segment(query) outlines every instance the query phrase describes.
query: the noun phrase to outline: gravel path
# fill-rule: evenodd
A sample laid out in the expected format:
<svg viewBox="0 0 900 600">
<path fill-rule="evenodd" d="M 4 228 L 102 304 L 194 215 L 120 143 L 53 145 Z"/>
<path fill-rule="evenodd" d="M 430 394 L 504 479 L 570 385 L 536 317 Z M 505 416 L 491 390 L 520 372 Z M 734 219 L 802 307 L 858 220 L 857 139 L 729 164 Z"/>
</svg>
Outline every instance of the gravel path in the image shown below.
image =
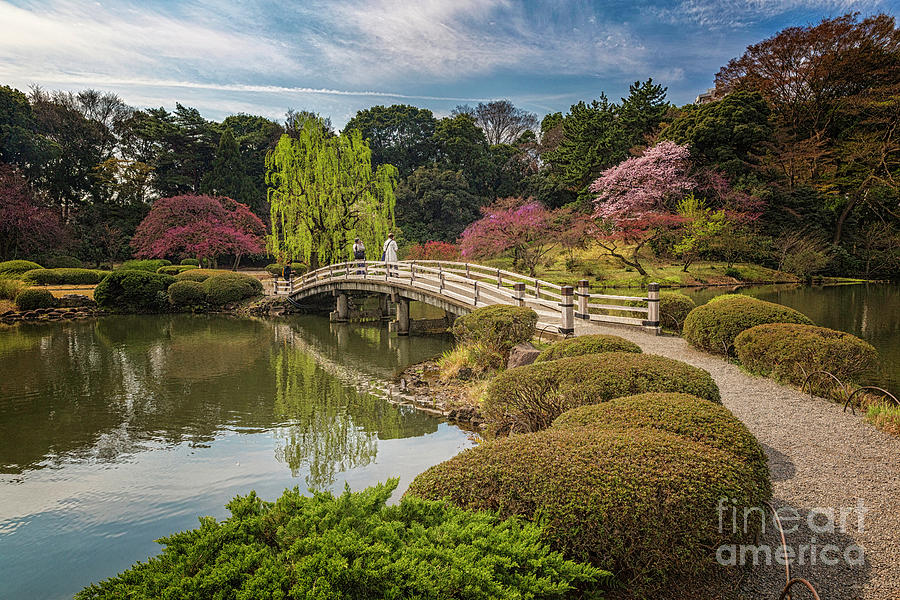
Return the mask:
<svg viewBox="0 0 900 600">
<path fill-rule="evenodd" d="M 817 589 L 822 600 L 900 600 L 900 438 L 881 432 L 858 416 L 842 412 L 842 406 L 806 394 L 764 378 L 751 376 L 721 358 L 692 349 L 682 338 L 666 336 L 657 337 L 638 331 L 583 324 L 576 333 L 609 333 L 633 340 L 646 352 L 680 360 L 709 371 L 721 390 L 723 404 L 742 420 L 762 444 L 767 454 L 773 483 L 773 504 L 781 509 L 782 518 L 793 507 L 803 519 L 785 525 L 786 531 L 793 527 L 797 530 L 787 534 L 787 543 L 796 552 L 803 552 L 803 566 L 797 558 L 792 561 L 792 576 L 807 578 Z M 772 565 L 753 567 L 740 589 L 728 595 L 737 599 L 777 598 L 784 583 L 784 566 L 773 561 Z M 780 542 L 770 520 L 762 542 L 780 550 Z M 804 590 L 794 594 L 795 600 L 813 597 Z M 822 511 L 833 510 L 833 528 Z M 859 564 L 857 546 L 864 550 L 864 563 Z M 811 564 L 809 546 L 814 544 L 815 564 Z M 845 527 L 841 528 L 841 509 L 845 509 Z M 836 549 L 821 550 L 827 543 L 837 545 Z M 858 520 L 863 515 L 862 528 Z M 809 524 L 811 511 L 813 526 Z"/>
</svg>

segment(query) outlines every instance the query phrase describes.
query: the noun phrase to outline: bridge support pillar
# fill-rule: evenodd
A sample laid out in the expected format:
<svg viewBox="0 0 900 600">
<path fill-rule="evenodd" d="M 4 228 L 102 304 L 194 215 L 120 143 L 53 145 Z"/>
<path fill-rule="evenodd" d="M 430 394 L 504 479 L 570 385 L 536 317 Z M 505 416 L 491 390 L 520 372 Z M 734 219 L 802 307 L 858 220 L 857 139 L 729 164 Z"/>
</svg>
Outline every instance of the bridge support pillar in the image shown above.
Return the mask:
<svg viewBox="0 0 900 600">
<path fill-rule="evenodd" d="M 396 326 L 397 334 L 401 336 L 407 336 L 410 332 L 410 321 L 409 312 L 410 302 L 407 298 L 399 297 L 396 306 Z"/>
<path fill-rule="evenodd" d="M 335 292 L 336 302 L 336 310 L 330 314 L 330 320 L 334 322 L 344 322 L 348 321 L 350 316 L 349 305 L 349 300 L 346 293 Z"/>
<path fill-rule="evenodd" d="M 561 321 L 559 331 L 563 336 L 574 335 L 574 288 L 571 286 L 563 286 L 561 289 L 561 301 L 559 305 L 561 309 Z"/>
</svg>

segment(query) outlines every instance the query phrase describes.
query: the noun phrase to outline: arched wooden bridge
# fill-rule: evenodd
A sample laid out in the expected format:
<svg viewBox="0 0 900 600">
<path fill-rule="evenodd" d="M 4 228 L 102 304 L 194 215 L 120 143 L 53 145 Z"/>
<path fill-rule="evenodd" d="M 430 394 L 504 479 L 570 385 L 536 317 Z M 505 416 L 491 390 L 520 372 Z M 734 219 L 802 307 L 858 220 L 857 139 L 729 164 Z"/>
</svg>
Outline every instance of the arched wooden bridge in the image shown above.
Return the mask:
<svg viewBox="0 0 900 600">
<path fill-rule="evenodd" d="M 642 328 L 654 333 L 659 333 L 659 285 L 651 283 L 648 287 L 648 295 L 643 297 L 600 294 L 591 294 L 587 280 L 576 281 L 574 286 L 562 286 L 513 272 L 471 263 L 440 261 L 404 261 L 393 263 L 377 261 L 357 261 L 330 265 L 305 274 L 290 281 L 275 280 L 274 294 L 287 296 L 296 301 L 310 297 L 328 294 L 336 298 L 336 312 L 339 318 L 346 315 L 348 308 L 347 293 L 358 292 L 386 295 L 397 307 L 397 330 L 401 335 L 409 332 L 409 301 L 418 301 L 437 307 L 454 316 L 465 314 L 477 307 L 501 304 L 530 307 L 539 315 L 539 329 L 553 330 L 565 335 L 574 334 L 577 322 L 602 322 Z"/>
</svg>

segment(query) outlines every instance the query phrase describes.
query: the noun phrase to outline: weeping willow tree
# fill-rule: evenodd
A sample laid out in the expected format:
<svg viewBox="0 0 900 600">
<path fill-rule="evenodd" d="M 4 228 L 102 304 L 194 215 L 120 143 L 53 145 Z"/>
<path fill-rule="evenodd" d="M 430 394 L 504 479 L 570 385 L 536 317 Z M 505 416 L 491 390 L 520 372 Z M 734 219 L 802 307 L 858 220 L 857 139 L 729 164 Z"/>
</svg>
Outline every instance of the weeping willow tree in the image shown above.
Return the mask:
<svg viewBox="0 0 900 600">
<path fill-rule="evenodd" d="M 275 148 L 266 157 L 266 180 L 271 211 L 271 234 L 268 239 L 268 250 L 280 260 L 303 260 L 312 267 L 349 260 L 354 239 L 358 237 L 365 243 L 368 260 L 380 258 L 381 243 L 394 225 L 395 189 L 398 170 L 391 165 L 381 165 L 373 172 L 371 164 L 371 151 L 356 129 L 336 137 L 325 129 L 317 119 L 305 118 L 299 123 L 294 136 L 283 135 Z"/>
</svg>

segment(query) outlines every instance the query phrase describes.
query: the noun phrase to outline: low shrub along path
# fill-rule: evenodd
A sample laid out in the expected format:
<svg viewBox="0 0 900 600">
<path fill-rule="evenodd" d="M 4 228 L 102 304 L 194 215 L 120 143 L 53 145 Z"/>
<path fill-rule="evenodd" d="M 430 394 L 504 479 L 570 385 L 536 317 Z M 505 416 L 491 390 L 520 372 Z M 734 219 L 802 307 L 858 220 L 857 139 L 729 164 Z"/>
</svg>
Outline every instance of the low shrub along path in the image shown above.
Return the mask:
<svg viewBox="0 0 900 600">
<path fill-rule="evenodd" d="M 722 403 L 746 424 L 766 450 L 773 486 L 773 503 L 783 517 L 795 515 L 787 507 L 794 508 L 802 519 L 784 522 L 788 546 L 804 556 L 792 559 L 791 576 L 809 579 L 823 599 L 897 600 L 900 596 L 900 439 L 877 429 L 860 416 L 842 412 L 842 406 L 761 377 L 750 376 L 722 358 L 693 349 L 681 337 L 653 336 L 642 332 L 591 324 L 577 326 L 577 334 L 605 333 L 621 336 L 638 344 L 644 352 L 680 360 L 708 371 L 720 388 Z M 727 597 L 737 599 L 777 598 L 785 582 L 784 567 L 773 558 L 771 564 L 754 566 L 741 586 Z M 771 547 L 772 554 L 782 555 L 777 531 L 769 517 L 761 544 Z M 730 528 L 732 512 L 729 506 L 724 514 L 723 525 Z M 864 550 L 864 563 L 859 565 L 857 546 Z M 747 552 L 744 562 L 753 564 L 753 552 Z M 812 597 L 795 587 L 797 598 Z M 841 528 L 841 509 L 845 516 L 845 527 Z M 764 553 L 760 553 L 760 562 L 767 562 Z M 737 513 L 740 526 L 743 507 Z M 811 564 L 810 545 L 815 561 Z M 813 527 L 809 525 L 811 511 Z"/>
</svg>

